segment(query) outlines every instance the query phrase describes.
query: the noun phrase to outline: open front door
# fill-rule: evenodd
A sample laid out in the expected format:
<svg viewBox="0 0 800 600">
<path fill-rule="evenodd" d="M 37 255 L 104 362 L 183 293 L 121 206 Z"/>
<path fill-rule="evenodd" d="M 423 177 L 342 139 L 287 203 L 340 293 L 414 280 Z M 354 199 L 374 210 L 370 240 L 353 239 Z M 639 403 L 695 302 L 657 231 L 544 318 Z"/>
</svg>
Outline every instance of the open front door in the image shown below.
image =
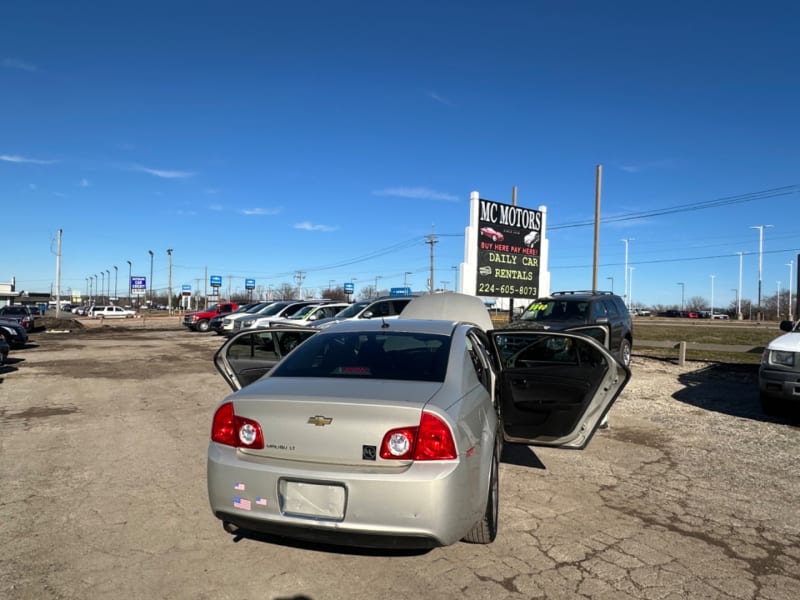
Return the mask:
<svg viewBox="0 0 800 600">
<path fill-rule="evenodd" d="M 500 370 L 498 392 L 504 439 L 511 442 L 582 449 L 587 445 L 600 422 L 630 378 L 630 370 L 619 362 L 596 340 L 583 335 L 561 332 L 523 331 L 517 330 L 493 330 L 490 335 Z"/>
</svg>

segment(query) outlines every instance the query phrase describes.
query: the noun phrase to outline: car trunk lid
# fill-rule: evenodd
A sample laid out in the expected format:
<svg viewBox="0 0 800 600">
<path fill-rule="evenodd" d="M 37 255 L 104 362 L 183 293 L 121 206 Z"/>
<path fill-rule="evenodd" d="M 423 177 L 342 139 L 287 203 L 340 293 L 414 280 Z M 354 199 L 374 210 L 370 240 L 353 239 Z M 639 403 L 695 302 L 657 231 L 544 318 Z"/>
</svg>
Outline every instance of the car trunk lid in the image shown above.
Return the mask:
<svg viewBox="0 0 800 600">
<path fill-rule="evenodd" d="M 384 461 L 377 456 L 384 436 L 390 429 L 419 425 L 422 409 L 443 384 L 436 382 L 362 380 L 327 378 L 270 378 L 247 387 L 232 396 L 236 414 L 257 421 L 262 429 L 265 445 L 263 450 L 240 450 L 250 456 L 343 465 L 361 465 L 367 467 L 398 467 L 398 461 Z"/>
</svg>

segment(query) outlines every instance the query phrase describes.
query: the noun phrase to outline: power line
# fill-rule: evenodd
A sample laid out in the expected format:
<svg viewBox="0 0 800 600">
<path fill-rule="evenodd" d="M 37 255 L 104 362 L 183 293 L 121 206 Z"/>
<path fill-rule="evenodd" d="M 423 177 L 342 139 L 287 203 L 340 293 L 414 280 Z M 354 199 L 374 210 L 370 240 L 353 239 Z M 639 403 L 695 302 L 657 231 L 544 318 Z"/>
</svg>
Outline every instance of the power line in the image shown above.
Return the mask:
<svg viewBox="0 0 800 600">
<path fill-rule="evenodd" d="M 612 223 L 684 212 L 689 212 L 725 206 L 795 194 L 800 192 L 800 183 L 792 185 L 734 196 L 721 198 L 704 202 L 683 204 L 664 208 L 625 214 L 617 216 L 602 218 L 600 223 Z M 594 219 L 564 223 L 560 225 L 552 225 L 547 229 L 554 230 L 594 225 Z"/>
</svg>

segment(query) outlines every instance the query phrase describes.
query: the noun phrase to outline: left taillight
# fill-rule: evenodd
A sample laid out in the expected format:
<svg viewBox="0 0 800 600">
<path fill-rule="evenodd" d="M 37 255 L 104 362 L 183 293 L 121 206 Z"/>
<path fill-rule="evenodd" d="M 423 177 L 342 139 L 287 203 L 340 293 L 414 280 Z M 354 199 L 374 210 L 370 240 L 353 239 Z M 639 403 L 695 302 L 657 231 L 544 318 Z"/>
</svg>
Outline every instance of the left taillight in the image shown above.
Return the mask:
<svg viewBox="0 0 800 600">
<path fill-rule="evenodd" d="M 211 440 L 217 443 L 238 448 L 263 449 L 264 445 L 263 435 L 259 422 L 235 415 L 234 407 L 232 402 L 226 402 L 219 407 L 215 413 L 212 425 Z"/>
<path fill-rule="evenodd" d="M 385 434 L 381 445 L 380 454 L 381 458 L 392 460 L 407 460 L 411 459 L 420 461 L 443 460 L 451 460 L 457 458 L 456 446 L 450 429 L 442 419 L 431 413 L 423 412 L 418 426 L 398 428 L 390 430 Z"/>
</svg>

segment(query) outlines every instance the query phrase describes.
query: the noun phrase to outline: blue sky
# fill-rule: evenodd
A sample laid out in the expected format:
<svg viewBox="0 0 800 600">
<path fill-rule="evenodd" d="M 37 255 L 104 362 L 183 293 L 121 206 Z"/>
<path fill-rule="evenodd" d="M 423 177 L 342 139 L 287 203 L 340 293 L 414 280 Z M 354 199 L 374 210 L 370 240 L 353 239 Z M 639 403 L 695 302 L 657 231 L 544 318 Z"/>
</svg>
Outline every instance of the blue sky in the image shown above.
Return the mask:
<svg viewBox="0 0 800 600">
<path fill-rule="evenodd" d="M 296 282 L 295 273 L 304 272 L 303 287 L 318 288 L 355 279 L 356 292 L 364 285 L 425 287 L 429 269 L 428 233 L 435 232 L 436 286 L 452 289 L 463 254 L 470 191 L 478 190 L 483 198 L 510 203 L 513 185 L 523 207 L 547 205 L 553 289 L 589 289 L 592 277 L 592 226 L 566 227 L 593 219 L 596 165 L 603 165 L 600 287 L 624 290 L 624 239 L 628 239 L 633 302 L 675 304 L 685 297 L 714 295 L 717 307 L 733 301 L 743 251 L 743 298 L 757 297 L 759 236 L 753 225 L 764 225 L 763 296 L 789 284 L 789 264 L 800 252 L 800 37 L 800 5 L 793 2 L 447 2 L 401 2 L 5 2 L 0 20 L 0 203 L 4 219 L 0 282 L 16 278 L 17 290 L 47 291 L 56 280 L 56 232 L 63 230 L 62 290 L 86 288 L 86 278 L 118 267 L 118 288 L 127 289 L 128 259 L 134 275 L 150 276 L 149 250 L 154 251 L 154 286 L 167 288 L 167 248 L 173 248 L 173 288 L 202 285 L 206 268 L 241 290 L 247 277 L 264 287 Z M 688 211 L 718 199 L 718 206 Z"/>
</svg>

